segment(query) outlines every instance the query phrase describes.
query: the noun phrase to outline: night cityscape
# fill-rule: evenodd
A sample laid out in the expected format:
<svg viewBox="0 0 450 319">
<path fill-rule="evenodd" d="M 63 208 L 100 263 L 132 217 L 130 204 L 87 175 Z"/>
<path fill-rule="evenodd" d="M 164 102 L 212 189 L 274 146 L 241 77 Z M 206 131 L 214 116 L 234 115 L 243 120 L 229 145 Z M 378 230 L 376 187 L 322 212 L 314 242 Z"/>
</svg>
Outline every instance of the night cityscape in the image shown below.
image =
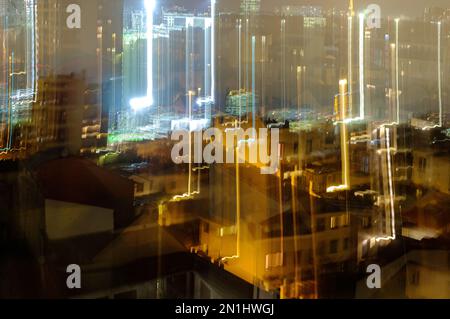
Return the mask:
<svg viewBox="0 0 450 319">
<path fill-rule="evenodd" d="M 450 299 L 450 1 L 270 0 L 0 0 L 0 299 Z"/>
</svg>

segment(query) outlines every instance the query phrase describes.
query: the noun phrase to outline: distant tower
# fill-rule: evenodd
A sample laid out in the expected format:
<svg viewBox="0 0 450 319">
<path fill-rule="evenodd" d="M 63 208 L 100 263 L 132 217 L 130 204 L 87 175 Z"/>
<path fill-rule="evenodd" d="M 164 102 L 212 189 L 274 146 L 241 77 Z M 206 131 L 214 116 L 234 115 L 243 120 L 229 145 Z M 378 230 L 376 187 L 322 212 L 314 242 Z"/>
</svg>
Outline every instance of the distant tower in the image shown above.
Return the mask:
<svg viewBox="0 0 450 319">
<path fill-rule="evenodd" d="M 241 13 L 250 14 L 259 13 L 261 5 L 261 0 L 241 0 L 241 5 L 240 7 Z"/>
</svg>

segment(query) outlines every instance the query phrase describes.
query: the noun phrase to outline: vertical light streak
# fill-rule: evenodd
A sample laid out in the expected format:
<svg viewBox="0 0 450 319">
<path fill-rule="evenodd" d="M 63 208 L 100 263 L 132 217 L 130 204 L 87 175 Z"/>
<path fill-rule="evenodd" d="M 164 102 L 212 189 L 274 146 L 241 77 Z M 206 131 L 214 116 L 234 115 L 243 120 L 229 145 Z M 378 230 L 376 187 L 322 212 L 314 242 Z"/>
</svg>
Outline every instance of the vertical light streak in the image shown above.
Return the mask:
<svg viewBox="0 0 450 319">
<path fill-rule="evenodd" d="M 256 41 L 256 37 L 252 35 L 252 120 L 253 128 L 256 128 L 256 80 L 255 59 Z"/>
<path fill-rule="evenodd" d="M 242 21 L 243 20 L 239 19 L 238 32 L 238 48 L 239 52 L 238 53 L 239 77 L 238 81 L 239 91 L 238 89 L 239 95 L 239 127 L 241 126 L 242 114 L 242 97 L 241 93 L 242 83 L 242 64 L 241 39 L 242 35 L 241 34 L 242 25 Z"/>
<path fill-rule="evenodd" d="M 99 105 L 102 105 L 103 96 L 102 95 L 102 90 L 100 89 L 102 85 L 103 77 L 103 61 L 102 57 L 103 49 L 103 30 L 102 26 L 98 26 L 100 27 L 97 27 L 97 45 L 98 45 L 96 50 L 97 56 L 97 72 L 98 78 L 97 76 L 98 86 L 97 95 L 98 97 Z"/>
<path fill-rule="evenodd" d="M 348 18 L 348 81 L 348 106 L 350 114 L 353 114 L 353 98 L 352 96 L 353 92 L 352 88 L 353 74 L 352 68 L 353 64 L 353 57 L 352 52 L 353 48 L 352 44 L 353 40 L 353 30 L 352 32 L 353 24 L 353 18 L 351 14 Z"/>
<path fill-rule="evenodd" d="M 37 102 L 37 97 L 39 90 L 39 80 L 38 82 L 39 76 L 39 68 L 36 66 L 40 63 L 39 44 L 40 41 L 39 36 L 39 28 L 38 23 L 35 23 L 34 31 L 35 37 L 35 58 L 36 60 L 34 72 L 35 72 L 34 94 L 33 102 Z M 33 4 L 33 8 L 35 16 L 35 21 L 38 21 L 38 14 L 39 10 L 37 8 L 37 4 Z"/>
<path fill-rule="evenodd" d="M 240 257 L 240 241 L 241 237 L 240 228 L 240 223 L 241 213 L 240 204 L 241 200 L 240 195 L 240 181 L 239 158 L 239 142 L 237 145 L 234 150 L 235 150 L 235 163 L 236 163 L 235 167 L 236 197 L 236 221 L 235 225 L 236 231 L 236 250 L 235 255 L 225 257 L 221 258 L 220 262 L 223 263 L 229 260 L 233 260 Z M 235 125 L 237 128 L 237 123 Z"/>
<path fill-rule="evenodd" d="M 237 242 L 236 245 L 236 257 L 240 257 L 240 222 L 241 214 L 240 201 L 241 203 L 240 194 L 240 181 L 239 158 L 239 142 L 236 147 L 236 238 Z"/>
<path fill-rule="evenodd" d="M 280 247 L 281 261 L 281 265 L 283 265 L 284 261 L 284 228 L 283 207 L 283 174 L 282 170 L 278 176 L 277 174 L 278 182 L 278 200 L 280 219 L 279 218 L 280 228 Z M 283 269 L 282 267 L 282 271 L 283 273 Z"/>
<path fill-rule="evenodd" d="M 350 172 L 349 155 L 348 134 L 346 116 L 348 112 L 348 106 L 346 102 L 346 97 L 350 95 L 347 92 L 348 83 L 346 79 L 339 80 L 339 117 L 340 133 L 341 155 L 342 184 L 335 186 L 331 186 L 327 188 L 327 192 L 332 192 L 344 190 L 348 190 L 350 186 Z"/>
<path fill-rule="evenodd" d="M 8 17 L 6 16 L 3 20 L 3 30 L 2 28 L 3 33 L 2 38 L 3 42 L 2 43 L 2 63 L 4 60 L 4 65 L 2 65 L 3 73 L 3 81 L 2 83 L 5 87 L 6 94 L 3 95 L 0 107 L 7 106 L 8 108 L 10 95 L 9 86 L 9 75 L 10 71 L 9 64 L 8 48 L 7 41 L 8 37 L 6 36 L 7 32 L 7 25 Z M 2 129 L 0 132 L 0 141 L 4 141 L 4 132 Z M 5 150 L 8 148 L 3 148 L 4 146 L 2 142 L 2 148 L 0 148 L 0 152 Z M 0 120 L 2 120 L 1 116 Z"/>
<path fill-rule="evenodd" d="M 261 75 L 261 109 L 262 115 L 265 115 L 265 65 L 266 37 L 264 36 L 262 36 L 262 48 Z"/>
<path fill-rule="evenodd" d="M 200 189 L 201 185 L 200 180 L 201 176 L 200 163 L 197 168 L 198 168 L 197 183 L 197 193 L 200 194 Z"/>
<path fill-rule="evenodd" d="M 297 234 L 298 231 L 297 228 L 297 175 L 292 173 L 291 173 L 291 190 L 292 204 L 293 224 L 294 246 L 294 268 L 295 274 L 294 272 L 295 280 L 295 297 L 299 297 L 298 283 L 300 282 L 299 273 L 298 247 Z M 298 167 L 295 165 L 295 172 L 298 172 Z"/>
<path fill-rule="evenodd" d="M 442 80 L 441 59 L 441 23 L 440 20 L 437 24 L 438 28 L 438 89 L 439 109 L 439 127 L 442 127 L 443 123 L 443 116 L 442 95 Z"/>
<path fill-rule="evenodd" d="M 213 104 L 215 100 L 215 27 L 216 21 L 215 23 L 216 7 L 216 0 L 211 0 L 211 53 L 211 97 Z"/>
<path fill-rule="evenodd" d="M 360 114 L 359 116 L 361 120 L 365 118 L 365 103 L 364 80 L 364 28 L 365 18 L 364 14 L 360 14 L 359 17 L 359 75 L 360 105 Z"/>
<path fill-rule="evenodd" d="M 395 202 L 393 181 L 392 170 L 392 161 L 391 148 L 390 133 L 390 129 L 385 126 L 383 126 L 379 129 L 383 130 L 385 138 L 386 148 L 387 175 L 388 181 L 389 211 L 386 212 L 386 222 L 390 224 L 391 232 L 391 236 L 379 237 L 375 238 L 377 242 L 382 241 L 396 240 L 395 221 Z M 386 189 L 383 196 L 385 203 L 385 208 L 387 211 L 386 198 Z"/>
<path fill-rule="evenodd" d="M 399 18 L 395 19 L 396 38 L 395 51 L 395 63 L 396 85 L 395 89 L 396 95 L 396 120 L 397 124 L 400 124 L 400 110 L 399 89 Z"/>
<path fill-rule="evenodd" d="M 191 91 L 188 92 L 189 104 L 188 116 L 189 118 L 189 131 L 189 161 L 188 186 L 188 196 L 192 195 L 191 194 L 191 189 L 192 169 L 192 133 L 190 125 L 191 125 L 192 115 L 192 98 L 194 93 Z"/>
<path fill-rule="evenodd" d="M 11 54 L 9 57 L 9 69 L 11 70 L 11 74 L 7 76 L 9 77 L 8 86 L 8 126 L 7 141 L 6 150 L 10 150 L 12 143 L 12 121 L 11 123 L 12 117 L 12 101 L 11 94 L 13 94 L 14 86 L 13 80 L 14 66 L 14 52 L 13 50 Z"/>
<path fill-rule="evenodd" d="M 245 34 L 245 41 L 244 39 L 245 47 L 245 59 L 244 57 L 245 65 L 245 84 L 244 86 L 246 94 L 250 90 L 250 86 L 249 84 L 250 80 L 249 73 L 249 25 L 249 20 L 247 17 L 246 21 Z M 246 104 L 245 106 L 246 120 L 248 124 L 249 104 L 250 102 L 248 98 L 246 98 Z"/>
<path fill-rule="evenodd" d="M 318 299 L 318 281 L 319 275 L 318 268 L 317 245 L 317 227 L 315 207 L 315 200 L 316 196 L 313 190 L 313 182 L 312 179 L 309 183 L 309 192 L 311 220 L 312 238 L 313 263 L 314 273 L 314 298 Z"/>
<path fill-rule="evenodd" d="M 114 112 L 110 112 L 110 117 L 112 121 L 113 122 L 109 124 L 110 128 L 111 126 L 114 130 L 117 129 L 116 124 L 116 116 L 117 112 L 116 107 L 116 33 L 112 33 L 112 48 L 111 52 L 112 58 L 112 77 L 113 81 L 112 86 L 113 91 L 112 102 L 112 111 Z M 110 125 L 112 124 L 113 126 Z"/>
<path fill-rule="evenodd" d="M 393 183 L 392 172 L 392 165 L 391 150 L 390 133 L 390 129 L 386 127 L 386 136 L 387 142 L 386 140 L 387 152 L 388 167 L 389 189 L 390 203 L 391 223 L 392 239 L 396 238 L 395 228 L 395 224 L 394 195 Z"/>
<path fill-rule="evenodd" d="M 147 97 L 150 103 L 153 104 L 153 13 L 155 9 L 156 4 L 156 0 L 145 0 L 145 5 L 147 21 L 146 25 L 147 41 L 147 53 L 146 51 L 147 57 Z"/>
<path fill-rule="evenodd" d="M 390 87 L 388 91 L 389 105 L 389 121 L 394 123 L 398 123 L 397 121 L 396 110 L 396 106 L 395 91 L 396 93 L 395 84 L 395 72 L 396 74 L 395 57 L 396 47 L 395 43 L 391 43 L 390 46 L 390 54 L 391 82 L 391 89 Z"/>
<path fill-rule="evenodd" d="M 204 93 L 205 97 L 209 95 L 211 96 L 211 89 L 210 85 L 211 77 L 211 58 L 210 53 L 211 53 L 210 49 L 211 37 L 211 20 L 207 18 L 205 21 L 204 54 Z M 197 95 L 200 100 L 201 96 L 199 93 L 198 95 Z"/>
<path fill-rule="evenodd" d="M 442 52 L 441 43 L 442 41 L 441 36 L 441 32 L 442 22 L 440 21 L 438 22 L 437 23 L 438 32 L 437 47 L 438 45 L 437 52 L 437 64 L 438 72 L 437 70 L 438 80 L 438 101 L 439 115 L 439 119 L 438 124 L 433 125 L 431 126 L 427 126 L 421 129 L 423 130 L 434 129 L 432 128 L 442 127 L 443 123 L 443 117 L 442 84 L 442 56 L 441 58 Z"/>
<path fill-rule="evenodd" d="M 300 115 L 301 107 L 301 102 L 302 98 L 301 94 L 302 80 L 302 66 L 297 66 L 297 110 L 298 116 Z"/>
<path fill-rule="evenodd" d="M 190 87 L 190 63 L 191 61 L 190 48 L 191 50 L 190 43 L 189 28 L 191 24 L 192 20 L 192 18 L 186 18 L 185 31 L 185 85 L 189 97 Z"/>
<path fill-rule="evenodd" d="M 349 9 L 349 13 L 352 17 L 354 14 L 354 5 L 353 0 L 349 0 L 349 6 L 348 11 Z"/>
<path fill-rule="evenodd" d="M 30 89 L 34 97 L 35 91 L 35 83 L 36 79 L 35 74 L 36 68 L 35 45 L 35 7 L 34 0 L 27 0 L 26 4 L 27 26 L 26 24 L 27 36 L 27 45 L 28 49 L 27 56 L 27 89 Z"/>
<path fill-rule="evenodd" d="M 156 5 L 156 0 L 144 0 L 145 9 L 147 22 L 146 23 L 146 30 L 147 46 L 146 50 L 147 66 L 147 89 L 145 97 L 134 98 L 130 100 L 130 105 L 134 111 L 138 111 L 148 107 L 152 106 L 154 102 L 153 99 L 153 24 L 154 20 L 153 16 Z"/>
<path fill-rule="evenodd" d="M 286 120 L 286 111 L 287 113 L 286 107 L 287 103 L 286 102 L 286 27 L 285 29 L 286 20 L 282 18 L 281 25 L 281 33 L 282 39 L 281 37 L 282 45 L 282 70 L 281 68 L 282 74 L 282 94 L 283 100 L 282 104 L 283 110 L 283 118 L 285 122 Z"/>
<path fill-rule="evenodd" d="M 342 176 L 343 184 L 347 189 L 350 185 L 349 180 L 350 180 L 349 173 L 349 158 L 348 154 L 347 131 L 347 124 L 345 123 L 346 115 L 346 105 L 345 101 L 346 93 L 346 88 L 348 83 L 347 80 L 341 80 L 339 84 L 340 88 L 340 100 L 341 122 L 341 151 L 342 161 Z"/>
</svg>

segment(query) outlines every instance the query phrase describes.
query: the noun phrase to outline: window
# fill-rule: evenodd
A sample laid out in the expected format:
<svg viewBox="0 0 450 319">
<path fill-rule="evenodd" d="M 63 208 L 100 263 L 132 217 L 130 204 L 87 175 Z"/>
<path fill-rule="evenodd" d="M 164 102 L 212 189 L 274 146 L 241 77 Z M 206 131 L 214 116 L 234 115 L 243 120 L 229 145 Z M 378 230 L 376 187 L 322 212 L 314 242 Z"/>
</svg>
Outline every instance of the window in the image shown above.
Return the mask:
<svg viewBox="0 0 450 319">
<path fill-rule="evenodd" d="M 410 281 L 409 281 L 411 285 L 418 286 L 420 283 L 420 271 L 418 270 L 413 270 L 411 273 L 410 277 Z"/>
<path fill-rule="evenodd" d="M 325 229 L 325 219 L 323 218 L 317 218 L 316 223 L 316 231 L 324 231 Z"/>
<path fill-rule="evenodd" d="M 334 229 L 338 228 L 337 219 L 338 218 L 334 216 L 330 218 L 330 229 Z"/>
<path fill-rule="evenodd" d="M 326 253 L 326 242 L 324 241 L 320 241 L 322 242 L 319 242 L 317 250 L 317 254 L 320 256 L 324 256 Z"/>
<path fill-rule="evenodd" d="M 344 227 L 349 225 L 350 224 L 349 219 L 349 215 L 347 214 L 345 214 L 341 216 L 341 226 L 343 226 Z"/>
<path fill-rule="evenodd" d="M 266 256 L 266 267 L 264 268 L 268 269 L 276 267 L 279 267 L 283 265 L 283 254 L 279 252 L 278 253 L 268 254 Z"/>
<path fill-rule="evenodd" d="M 340 241 L 336 240 L 332 240 L 331 239 L 330 244 L 329 250 L 330 254 L 334 254 L 338 252 L 338 242 Z"/>
<path fill-rule="evenodd" d="M 140 183 L 136 183 L 135 186 L 135 191 L 136 193 L 140 193 L 144 192 L 144 184 Z"/>
<path fill-rule="evenodd" d="M 344 239 L 343 244 L 343 248 L 344 250 L 348 250 L 349 248 L 349 238 L 347 237 L 345 238 Z"/>
</svg>

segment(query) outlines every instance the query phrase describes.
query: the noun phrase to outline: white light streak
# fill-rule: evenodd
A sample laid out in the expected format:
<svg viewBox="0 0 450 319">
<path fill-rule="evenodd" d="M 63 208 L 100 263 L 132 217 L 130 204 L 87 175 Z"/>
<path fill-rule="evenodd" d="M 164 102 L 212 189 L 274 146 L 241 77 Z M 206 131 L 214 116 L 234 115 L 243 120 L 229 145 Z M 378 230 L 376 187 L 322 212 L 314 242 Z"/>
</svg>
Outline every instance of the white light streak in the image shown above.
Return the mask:
<svg viewBox="0 0 450 319">
<path fill-rule="evenodd" d="M 438 85 L 439 105 L 439 127 L 442 127 L 443 123 L 442 117 L 443 113 L 442 102 L 442 83 L 441 62 L 441 23 L 439 20 L 438 25 Z"/>
<path fill-rule="evenodd" d="M 214 103 L 215 97 L 215 24 L 216 4 L 216 0 L 211 0 L 211 98 L 213 103 Z"/>
<path fill-rule="evenodd" d="M 364 30 L 365 16 L 362 12 L 359 16 L 359 75 L 360 105 L 360 113 L 359 117 L 360 119 L 364 119 L 365 115 L 365 103 L 364 80 Z"/>
<path fill-rule="evenodd" d="M 395 22 L 396 34 L 395 55 L 395 68 L 396 68 L 395 72 L 396 76 L 396 99 L 397 123 L 400 124 L 400 110 L 399 89 L 399 23 L 400 19 L 396 17 Z"/>
<path fill-rule="evenodd" d="M 156 0 L 144 0 L 144 4 L 146 13 L 147 21 L 146 31 L 147 43 L 147 53 L 146 51 L 147 59 L 147 89 L 146 96 L 142 97 L 134 98 L 130 100 L 130 105 L 134 111 L 139 111 L 152 106 L 154 102 L 153 97 L 153 20 L 154 22 L 153 16 L 156 6 Z"/>
<path fill-rule="evenodd" d="M 391 152 L 390 133 L 390 129 L 386 127 L 385 128 L 386 139 L 387 157 L 388 171 L 389 189 L 390 211 L 391 231 L 392 235 L 384 237 L 377 237 L 376 240 L 377 242 L 382 241 L 396 240 L 395 221 L 394 196 L 394 192 L 392 172 Z"/>
</svg>

